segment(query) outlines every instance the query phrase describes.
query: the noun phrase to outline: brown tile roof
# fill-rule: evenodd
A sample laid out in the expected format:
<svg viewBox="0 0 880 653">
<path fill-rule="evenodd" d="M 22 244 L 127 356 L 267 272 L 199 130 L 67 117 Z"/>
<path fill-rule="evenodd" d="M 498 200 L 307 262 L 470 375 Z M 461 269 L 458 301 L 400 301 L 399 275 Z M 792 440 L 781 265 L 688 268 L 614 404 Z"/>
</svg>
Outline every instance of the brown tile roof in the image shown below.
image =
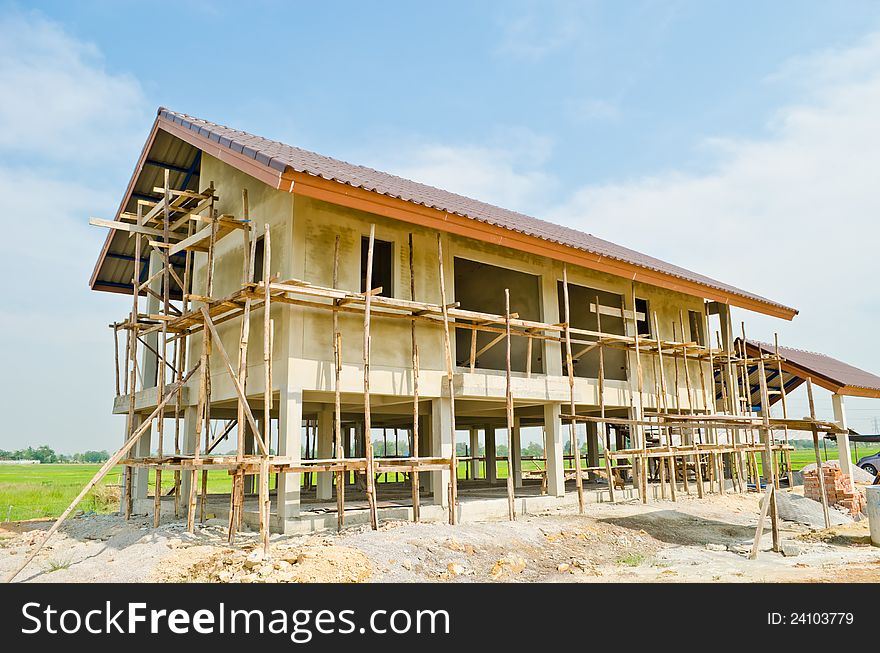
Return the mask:
<svg viewBox="0 0 880 653">
<path fill-rule="evenodd" d="M 795 309 L 774 301 L 580 231 L 536 218 L 366 167 L 352 164 L 160 107 L 159 118 L 167 120 L 282 173 L 287 170 L 298 172 L 345 184 L 496 226 L 675 277 L 796 313 Z"/>
<path fill-rule="evenodd" d="M 871 373 L 823 354 L 799 349 L 779 346 L 779 353 L 786 361 L 798 367 L 821 376 L 833 382 L 841 388 L 860 388 L 880 392 L 880 377 Z M 775 354 L 774 345 L 749 339 L 747 343 L 753 347 L 758 348 L 769 354 Z M 840 394 L 852 394 L 845 391 Z"/>
</svg>

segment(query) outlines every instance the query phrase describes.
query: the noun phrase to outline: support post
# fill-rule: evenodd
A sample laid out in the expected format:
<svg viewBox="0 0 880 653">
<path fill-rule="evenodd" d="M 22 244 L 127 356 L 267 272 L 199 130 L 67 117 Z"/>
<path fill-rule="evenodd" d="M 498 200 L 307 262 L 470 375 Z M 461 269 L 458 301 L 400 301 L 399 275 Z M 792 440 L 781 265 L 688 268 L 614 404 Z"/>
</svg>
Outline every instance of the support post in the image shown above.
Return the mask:
<svg viewBox="0 0 880 653">
<path fill-rule="evenodd" d="M 451 458 L 454 445 L 452 435 L 451 415 L 448 397 L 442 397 L 431 400 L 431 435 L 432 453 L 433 457 Z M 431 471 L 434 504 L 448 507 L 448 487 L 451 480 L 451 468 Z"/>
<path fill-rule="evenodd" d="M 838 449 L 838 453 L 839 463 L 841 471 L 852 479 L 852 458 L 850 449 L 849 432 L 836 435 Z M 834 421 L 838 423 L 841 428 L 847 429 L 847 423 L 843 396 L 836 393 L 832 395 L 832 401 Z"/>
<path fill-rule="evenodd" d="M 513 465 L 514 488 L 522 488 L 523 484 L 522 456 L 521 437 L 521 418 L 518 416 L 514 416 L 513 429 L 509 439 L 509 445 L 511 448 L 511 457 Z"/>
<path fill-rule="evenodd" d="M 322 459 L 328 459 L 333 457 L 333 433 L 334 411 L 328 408 L 318 412 L 317 458 Z M 332 500 L 333 491 L 332 487 L 333 483 L 333 472 L 317 472 L 317 499 L 320 501 L 328 501 Z"/>
<path fill-rule="evenodd" d="M 477 428 L 472 426 L 469 432 L 469 449 L 471 458 L 470 463 L 470 475 L 473 480 L 477 479 L 479 475 L 479 469 L 480 465 L 479 456 L 479 432 Z"/>
<path fill-rule="evenodd" d="M 496 440 L 495 427 L 487 424 L 484 428 L 485 439 L 484 437 L 485 444 L 486 472 L 486 478 L 490 485 L 497 483 L 497 461 Z"/>
<path fill-rule="evenodd" d="M 280 389 L 279 418 L 279 456 L 288 456 L 295 461 L 301 460 L 302 428 L 302 389 L 285 384 Z M 301 475 L 297 473 L 281 473 L 278 478 L 277 501 L 277 513 L 283 532 L 286 520 L 298 517 L 300 513 L 300 487 Z"/>
<path fill-rule="evenodd" d="M 544 427 L 546 467 L 548 494 L 558 497 L 564 497 L 565 491 L 563 463 L 563 442 L 564 438 L 562 422 L 560 417 L 562 404 L 558 403 L 544 404 Z"/>
</svg>

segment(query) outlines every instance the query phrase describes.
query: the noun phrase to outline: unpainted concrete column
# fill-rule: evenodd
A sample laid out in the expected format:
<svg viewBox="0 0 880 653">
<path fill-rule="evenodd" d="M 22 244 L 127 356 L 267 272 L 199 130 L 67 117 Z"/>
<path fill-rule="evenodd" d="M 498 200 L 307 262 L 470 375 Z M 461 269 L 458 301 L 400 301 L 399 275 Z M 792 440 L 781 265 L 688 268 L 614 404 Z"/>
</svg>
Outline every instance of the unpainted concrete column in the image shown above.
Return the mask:
<svg viewBox="0 0 880 653">
<path fill-rule="evenodd" d="M 135 467 L 132 471 L 132 497 L 134 502 L 147 499 L 148 495 L 149 474 L 150 470 L 148 467 Z M 153 429 L 152 424 L 136 442 L 131 452 L 132 457 L 139 458 L 147 457 L 150 455 L 152 434 Z M 135 429 L 143 424 L 143 417 L 135 415 Z"/>
<path fill-rule="evenodd" d="M 469 434 L 469 447 L 472 460 L 470 462 L 471 479 L 477 479 L 479 475 L 480 462 L 477 458 L 479 454 L 479 430 L 475 427 L 471 427 Z"/>
<path fill-rule="evenodd" d="M 302 392 L 301 388 L 284 385 L 280 387 L 279 420 L 279 456 L 289 457 L 296 462 L 301 461 L 302 449 Z M 280 473 L 278 478 L 277 501 L 277 514 L 283 531 L 285 520 L 298 517 L 300 513 L 300 499 L 301 473 Z"/>
<path fill-rule="evenodd" d="M 432 424 L 433 420 L 431 415 L 419 415 L 419 439 L 418 456 L 427 456 L 433 452 Z M 430 473 L 422 473 L 419 475 L 420 489 L 427 494 L 433 493 L 434 485 L 434 476 Z"/>
<path fill-rule="evenodd" d="M 849 433 L 836 435 L 838 450 L 838 455 L 841 471 L 852 478 L 852 459 L 850 449 Z M 847 425 L 843 395 L 832 394 L 832 400 L 834 419 L 842 428 L 847 429 Z"/>
<path fill-rule="evenodd" d="M 599 463 L 598 446 L 599 436 L 597 423 L 585 423 L 586 431 L 585 435 L 587 447 L 587 467 L 598 467 Z M 595 479 L 595 472 L 588 472 L 588 479 Z M 580 455 L 577 451 L 575 455 Z"/>
<path fill-rule="evenodd" d="M 515 415 L 512 432 L 508 436 L 508 446 L 512 447 L 512 453 L 514 488 L 521 488 L 523 484 L 522 469 L 521 425 L 521 418 Z"/>
<path fill-rule="evenodd" d="M 196 431 L 198 410 L 197 406 L 184 406 L 183 437 L 181 450 L 183 454 L 194 454 L 196 443 L 198 439 L 198 435 Z M 180 504 L 184 512 L 187 508 L 190 489 L 191 476 L 189 472 L 185 472 L 181 474 L 181 499 Z"/>
<path fill-rule="evenodd" d="M 441 397 L 432 400 L 432 425 L 431 429 L 432 439 L 432 456 L 448 458 L 452 456 L 454 443 L 450 413 L 450 401 L 448 397 Z M 436 505 L 448 506 L 447 488 L 451 480 L 450 470 L 441 470 L 431 472 L 433 488 L 433 498 Z"/>
<path fill-rule="evenodd" d="M 256 439 L 249 425 L 244 425 L 244 449 L 245 455 L 254 455 L 257 451 Z M 252 474 L 244 475 L 244 490 L 245 494 L 251 495 L 256 492 L 256 476 Z M 262 418 L 257 420 L 257 424 L 262 434 L 265 430 L 262 425 Z"/>
<path fill-rule="evenodd" d="M 334 411 L 330 409 L 326 409 L 318 412 L 317 458 L 324 459 L 333 458 L 333 453 L 332 449 L 333 439 Z M 319 472 L 317 475 L 317 500 L 331 500 L 333 493 L 333 472 Z"/>
<path fill-rule="evenodd" d="M 491 485 L 497 482 L 497 458 L 495 430 L 494 426 L 487 425 L 484 427 L 485 439 L 486 474 L 486 478 Z"/>
<path fill-rule="evenodd" d="M 565 493 L 564 482 L 563 454 L 564 450 L 564 436 L 561 418 L 562 403 L 553 403 L 544 405 L 544 444 L 546 463 L 548 494 L 558 497 L 563 497 Z"/>
</svg>

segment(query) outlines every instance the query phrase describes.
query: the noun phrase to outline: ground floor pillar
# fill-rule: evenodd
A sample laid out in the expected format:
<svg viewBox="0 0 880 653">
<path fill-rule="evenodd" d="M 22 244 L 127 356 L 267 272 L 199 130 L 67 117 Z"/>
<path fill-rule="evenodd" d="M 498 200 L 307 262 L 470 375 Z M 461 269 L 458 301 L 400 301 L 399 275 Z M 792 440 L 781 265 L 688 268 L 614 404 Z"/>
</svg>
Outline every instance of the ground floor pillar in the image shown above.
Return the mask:
<svg viewBox="0 0 880 653">
<path fill-rule="evenodd" d="M 485 437 L 485 445 L 484 445 L 486 461 L 486 478 L 491 485 L 497 482 L 497 459 L 495 426 L 486 425 L 484 429 Z"/>
<path fill-rule="evenodd" d="M 521 428 L 521 422 L 520 417 L 515 416 L 512 431 L 509 435 L 508 440 L 508 444 L 511 448 L 512 455 L 514 487 L 521 488 L 523 484 L 522 465 Z"/>
<path fill-rule="evenodd" d="M 587 447 L 587 467 L 599 467 L 599 459 L 598 448 L 599 438 L 598 423 L 585 422 L 586 432 L 585 436 Z M 588 472 L 588 479 L 595 479 L 595 472 Z M 578 451 L 576 455 L 580 455 Z"/>
<path fill-rule="evenodd" d="M 330 409 L 325 409 L 318 412 L 317 458 L 322 459 L 328 459 L 333 457 L 333 439 L 334 411 Z M 317 499 L 328 501 L 332 499 L 333 491 L 333 472 L 319 472 L 317 475 Z"/>
<path fill-rule="evenodd" d="M 432 400 L 432 425 L 431 429 L 432 441 L 432 455 L 436 457 L 450 458 L 453 454 L 454 438 L 452 430 L 450 407 L 450 398 L 441 397 Z M 450 470 L 431 471 L 432 480 L 434 504 L 448 506 L 447 488 L 451 480 Z"/>
<path fill-rule="evenodd" d="M 135 467 L 132 471 L 132 498 L 135 503 L 141 500 L 146 500 L 148 496 L 148 491 L 150 467 Z M 137 440 L 131 451 L 131 457 L 136 458 L 144 458 L 150 455 L 152 431 L 152 424 L 145 431 Z M 135 416 L 135 428 L 140 427 L 143 423 L 143 418 L 140 416 Z"/>
<path fill-rule="evenodd" d="M 279 456 L 288 457 L 295 461 L 301 461 L 302 433 L 302 408 L 303 398 L 301 389 L 289 386 L 282 386 L 279 395 Z M 300 513 L 300 501 L 301 473 L 281 473 L 278 478 L 277 499 L 277 514 L 283 531 L 285 520 L 298 517 Z"/>
<path fill-rule="evenodd" d="M 836 435 L 838 450 L 838 456 L 841 471 L 852 478 L 852 459 L 850 449 L 849 433 Z M 834 419 L 842 428 L 847 429 L 847 425 L 843 395 L 833 394 L 832 400 Z"/>
<path fill-rule="evenodd" d="M 546 460 L 547 488 L 549 496 L 563 497 L 565 493 L 563 461 L 564 443 L 565 439 L 561 419 L 561 403 L 553 403 L 544 405 L 544 447 Z"/>
<path fill-rule="evenodd" d="M 469 434 L 469 450 L 471 458 L 470 465 L 470 479 L 476 479 L 479 477 L 480 462 L 478 458 L 479 454 L 479 430 L 475 427 L 471 427 Z"/>
</svg>

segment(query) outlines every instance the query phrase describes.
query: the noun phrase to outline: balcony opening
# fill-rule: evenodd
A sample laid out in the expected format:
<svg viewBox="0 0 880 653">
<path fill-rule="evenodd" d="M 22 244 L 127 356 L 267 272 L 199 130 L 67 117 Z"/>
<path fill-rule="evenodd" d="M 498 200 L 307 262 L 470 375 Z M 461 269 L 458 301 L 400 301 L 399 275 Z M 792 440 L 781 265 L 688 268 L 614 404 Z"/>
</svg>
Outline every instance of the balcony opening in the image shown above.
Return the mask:
<svg viewBox="0 0 880 653">
<path fill-rule="evenodd" d="M 635 300 L 635 304 L 638 335 L 650 338 L 652 333 L 651 326 L 651 322 L 649 308 L 649 303 L 646 299 L 636 298 Z"/>
<path fill-rule="evenodd" d="M 701 346 L 705 346 L 705 333 L 703 325 L 703 314 L 697 311 L 689 310 L 688 312 L 690 332 L 690 340 Z"/>
<path fill-rule="evenodd" d="M 621 314 L 622 299 L 621 295 L 569 283 L 569 313 L 572 328 L 597 332 L 599 325 L 596 308 L 597 296 L 601 313 L 601 332 L 605 334 L 624 335 L 624 321 Z M 599 349 L 595 347 L 586 352 L 587 345 L 572 342 L 572 352 L 574 376 L 598 379 L 599 365 Z M 605 347 L 604 352 L 604 379 L 609 380 L 626 380 L 626 351 Z M 557 288 L 560 320 L 564 319 L 565 312 L 563 283 L 559 280 Z M 567 375 L 565 348 L 563 344 L 562 351 L 563 372 Z M 573 334 L 572 340 L 596 339 Z"/>
<path fill-rule="evenodd" d="M 371 283 L 372 289 L 381 287 L 382 291 L 378 294 L 387 297 L 393 297 L 393 242 L 374 239 Z M 369 248 L 369 237 L 364 236 L 361 240 L 361 292 L 367 292 L 367 267 Z"/>
<path fill-rule="evenodd" d="M 455 300 L 460 303 L 460 308 L 470 310 L 501 315 L 505 312 L 505 289 L 509 289 L 511 313 L 518 313 L 519 319 L 541 321 L 541 306 L 540 277 L 467 259 L 455 257 L 454 262 L 454 280 Z M 503 339 L 482 352 L 500 333 L 478 332 L 476 342 L 476 369 L 506 370 L 506 345 Z M 527 372 L 528 337 L 512 337 L 511 342 L 511 370 L 515 372 Z M 471 331 L 466 329 L 455 329 L 456 364 L 460 366 L 469 367 L 472 348 Z M 532 340 L 531 352 L 531 373 L 543 373 L 543 343 L 539 340 Z"/>
</svg>

